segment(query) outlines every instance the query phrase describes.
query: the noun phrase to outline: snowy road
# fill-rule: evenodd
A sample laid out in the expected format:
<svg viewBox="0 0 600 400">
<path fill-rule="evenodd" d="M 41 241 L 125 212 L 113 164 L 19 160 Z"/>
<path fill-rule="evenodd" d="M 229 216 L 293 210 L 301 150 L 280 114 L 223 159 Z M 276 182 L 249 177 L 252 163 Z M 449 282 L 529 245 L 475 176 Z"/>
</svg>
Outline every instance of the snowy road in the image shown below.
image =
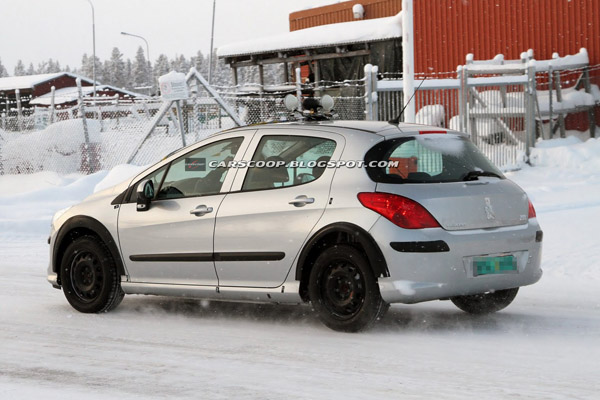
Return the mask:
<svg viewBox="0 0 600 400">
<path fill-rule="evenodd" d="M 308 307 L 214 303 L 146 296 L 128 296 L 114 312 L 100 315 L 84 315 L 72 310 L 60 292 L 44 282 L 48 247 L 38 227 L 41 217 L 31 211 L 31 224 L 24 220 L 26 213 L 6 197 L 0 197 L 0 342 L 0 399 L 60 399 L 82 397 L 93 399 L 213 398 L 340 399 L 402 398 L 445 399 L 477 398 L 596 399 L 600 387 L 600 259 L 597 254 L 600 222 L 600 175 L 597 169 L 570 169 L 549 166 L 528 169 L 509 175 L 531 194 L 544 232 L 544 276 L 538 284 L 522 289 L 513 305 L 499 314 L 476 318 L 461 312 L 448 302 L 435 302 L 409 306 L 393 306 L 383 321 L 371 331 L 358 334 L 344 334 L 331 331 L 318 322 Z M 35 202 L 24 193 L 20 199 L 34 208 Z M 23 231 L 10 230 L 11 223 Z M 77 180 L 79 187 L 89 187 Z"/>
</svg>

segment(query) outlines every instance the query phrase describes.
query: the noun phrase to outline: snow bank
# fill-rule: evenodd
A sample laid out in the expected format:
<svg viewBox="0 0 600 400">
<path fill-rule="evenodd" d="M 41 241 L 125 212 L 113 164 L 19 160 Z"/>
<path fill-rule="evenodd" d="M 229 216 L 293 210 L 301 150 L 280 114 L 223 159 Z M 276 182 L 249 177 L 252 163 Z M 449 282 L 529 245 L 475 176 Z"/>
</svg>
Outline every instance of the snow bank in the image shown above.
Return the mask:
<svg viewBox="0 0 600 400">
<path fill-rule="evenodd" d="M 540 167 L 553 167 L 563 169 L 572 169 L 588 171 L 600 171 L 600 139 L 596 139 L 592 138 L 584 142 L 576 137 L 572 136 L 564 139 L 541 140 L 537 143 L 535 148 L 531 149 L 530 161 L 532 165 Z"/>
<path fill-rule="evenodd" d="M 49 235 L 50 225 L 53 216 L 56 211 L 73 205 L 81 201 L 91 193 L 96 185 L 108 174 L 105 170 L 91 175 L 85 176 L 73 174 L 62 177 L 45 172 L 39 173 L 13 176 L 9 175 L 0 176 L 0 192 L 6 195 L 0 197 L 0 239 L 5 240 L 12 237 Z M 24 182 L 29 191 L 23 191 L 23 187 L 19 187 L 18 181 Z"/>
<path fill-rule="evenodd" d="M 27 173 L 44 170 L 65 171 L 80 171 L 82 160 L 82 150 L 85 145 L 83 123 L 81 119 L 72 120 L 60 121 L 49 126 L 44 130 L 32 132 L 4 132 L 2 135 L 5 140 L 2 147 L 0 155 L 2 157 L 4 172 L 10 174 Z M 88 119 L 87 122 L 89 139 L 93 150 L 101 140 L 100 133 L 100 125 L 98 121 Z"/>
<path fill-rule="evenodd" d="M 426 105 L 419 110 L 416 115 L 416 123 L 434 126 L 444 127 L 445 111 L 443 105 Z"/>
<path fill-rule="evenodd" d="M 94 187 L 94 192 L 98 192 L 105 189 L 118 184 L 132 178 L 148 167 L 146 166 L 138 166 L 127 164 L 123 164 L 117 166 L 110 170 L 106 176 Z"/>
</svg>

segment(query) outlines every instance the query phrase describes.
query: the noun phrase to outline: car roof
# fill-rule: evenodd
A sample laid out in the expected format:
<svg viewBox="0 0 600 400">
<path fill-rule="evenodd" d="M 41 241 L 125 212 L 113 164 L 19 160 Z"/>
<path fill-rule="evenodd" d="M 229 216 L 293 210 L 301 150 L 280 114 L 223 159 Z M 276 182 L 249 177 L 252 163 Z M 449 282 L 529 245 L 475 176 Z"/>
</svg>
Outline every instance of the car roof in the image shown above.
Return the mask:
<svg viewBox="0 0 600 400">
<path fill-rule="evenodd" d="M 385 121 L 367 121 L 345 120 L 336 120 L 332 121 L 308 121 L 284 122 L 261 124 L 251 125 L 233 128 L 221 133 L 231 133 L 239 130 L 254 129 L 284 129 L 291 127 L 309 130 L 324 130 L 341 133 L 341 131 L 348 130 L 355 131 L 352 133 L 361 132 L 368 134 L 374 134 L 385 137 L 390 136 L 396 136 L 404 134 L 409 135 L 413 135 L 420 132 L 435 133 L 450 133 L 459 134 L 461 133 L 444 128 L 412 123 L 403 123 L 395 124 Z"/>
</svg>

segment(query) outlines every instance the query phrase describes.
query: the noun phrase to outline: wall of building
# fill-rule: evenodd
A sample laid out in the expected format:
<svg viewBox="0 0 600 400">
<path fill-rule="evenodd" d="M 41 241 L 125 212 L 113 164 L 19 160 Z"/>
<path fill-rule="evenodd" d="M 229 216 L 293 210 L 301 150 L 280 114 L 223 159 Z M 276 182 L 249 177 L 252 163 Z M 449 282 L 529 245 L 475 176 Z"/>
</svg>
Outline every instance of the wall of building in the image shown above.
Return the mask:
<svg viewBox="0 0 600 400">
<path fill-rule="evenodd" d="M 415 71 L 428 72 L 443 72 L 455 70 L 457 65 L 464 64 L 466 53 L 473 53 L 476 59 L 488 59 L 502 53 L 509 59 L 518 59 L 521 52 L 532 48 L 536 59 L 549 59 L 554 51 L 564 55 L 577 53 L 581 47 L 587 48 L 590 58 L 590 64 L 600 64 L 600 0 L 438 0 L 434 1 L 414 0 L 415 50 Z"/>
<path fill-rule="evenodd" d="M 386 17 L 396 15 L 401 9 L 402 0 L 360 0 L 356 1 L 347 1 L 316 8 L 294 12 L 289 15 L 290 32 L 311 27 L 337 23 L 344 22 L 355 21 L 352 11 L 353 4 L 362 4 L 365 10 L 364 19 L 370 19 Z"/>
<path fill-rule="evenodd" d="M 591 65 L 600 64 L 600 0 L 414 0 L 415 54 L 415 72 L 442 72 L 455 71 L 457 66 L 465 63 L 466 54 L 473 53 L 476 59 L 489 59 L 500 53 L 511 59 L 518 59 L 521 52 L 533 48 L 537 59 L 549 59 L 554 51 L 562 55 L 577 53 L 581 47 L 587 47 Z M 342 2 L 322 7 L 290 13 L 290 31 L 334 23 L 353 21 L 352 6 L 359 3 L 365 7 L 365 19 L 377 18 L 395 15 L 401 10 L 401 0 L 361 0 Z"/>
</svg>

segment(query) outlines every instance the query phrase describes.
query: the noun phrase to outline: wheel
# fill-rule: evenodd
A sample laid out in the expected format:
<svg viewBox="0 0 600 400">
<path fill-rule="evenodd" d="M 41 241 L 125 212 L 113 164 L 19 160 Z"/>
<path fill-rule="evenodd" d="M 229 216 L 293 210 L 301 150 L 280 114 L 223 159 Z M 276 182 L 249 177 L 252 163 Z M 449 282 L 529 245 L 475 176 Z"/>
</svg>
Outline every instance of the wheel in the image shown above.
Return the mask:
<svg viewBox="0 0 600 400">
<path fill-rule="evenodd" d="M 314 308 L 322 322 L 330 328 L 338 331 L 355 332 L 363 330 L 369 327 L 376 321 L 381 318 L 389 306 L 381 297 L 378 285 L 368 262 L 364 256 L 356 249 L 347 245 L 338 245 L 328 248 L 319 255 L 315 262 L 309 278 L 309 297 Z"/>
<path fill-rule="evenodd" d="M 124 296 L 120 283 L 115 262 L 107 247 L 98 238 L 91 236 L 85 236 L 77 239 L 67 247 L 61 263 L 61 281 L 66 298 L 73 308 L 81 312 L 90 313 L 107 312 L 119 305 Z"/>
<path fill-rule="evenodd" d="M 451 298 L 451 301 L 460 309 L 468 313 L 475 314 L 487 314 L 499 311 L 507 307 L 515 298 L 518 292 L 518 288 L 512 288 L 514 289 L 501 290 L 482 294 L 462 296 Z"/>
</svg>

